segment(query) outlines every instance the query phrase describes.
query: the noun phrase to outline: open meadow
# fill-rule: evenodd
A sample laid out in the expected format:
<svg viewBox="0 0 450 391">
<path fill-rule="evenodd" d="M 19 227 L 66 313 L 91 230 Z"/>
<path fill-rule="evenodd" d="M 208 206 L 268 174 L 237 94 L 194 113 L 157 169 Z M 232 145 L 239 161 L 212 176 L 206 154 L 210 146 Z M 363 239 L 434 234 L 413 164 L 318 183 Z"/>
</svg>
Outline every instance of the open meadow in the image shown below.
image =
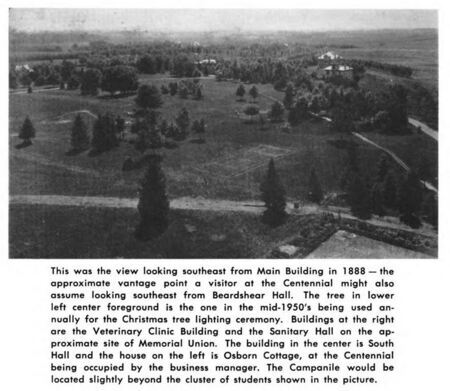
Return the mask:
<svg viewBox="0 0 450 391">
<path fill-rule="evenodd" d="M 295 127 L 288 133 L 282 131 L 280 123 L 246 124 L 235 113 L 241 111 L 244 103 L 236 101 L 236 83 L 225 81 L 221 82 L 208 78 L 201 81 L 204 88 L 204 98 L 200 101 L 167 95 L 163 95 L 163 104 L 160 110 L 162 117 L 171 121 L 183 106 L 188 110 L 191 120 L 204 118 L 206 125 L 206 143 L 198 144 L 189 139 L 181 143 L 174 149 L 163 149 L 163 166 L 167 177 L 168 193 L 171 198 L 184 196 L 250 200 L 260 198 L 259 185 L 270 158 L 274 158 L 289 199 L 300 200 L 305 198 L 309 173 L 314 166 L 326 192 L 339 191 L 339 181 L 344 172 L 347 156 L 346 150 L 338 148 L 333 141 L 341 139 L 357 143 L 363 171 L 368 176 L 373 175 L 381 152 L 347 134 L 335 135 L 326 122 L 319 120 L 309 120 Z M 132 119 L 126 115 L 136 107 L 133 96 L 123 98 L 95 97 L 81 97 L 77 91 L 50 90 L 28 94 L 10 94 L 10 153 L 11 165 L 10 188 L 11 194 L 61 194 L 136 197 L 143 170 L 122 171 L 123 162 L 128 157 L 138 158 L 140 154 L 133 145 L 125 140 L 118 147 L 97 156 L 89 156 L 87 152 L 76 155 L 67 154 L 70 148 L 70 130 L 77 111 L 91 127 L 95 116 L 107 112 L 125 117 L 129 123 Z M 393 149 L 410 164 L 414 165 L 414 157 L 420 149 L 420 155 L 434 156 L 437 147 L 432 141 L 424 143 L 426 136 L 417 134 L 409 136 L 387 136 L 374 134 L 376 142 Z M 36 138 L 31 146 L 25 149 L 15 149 L 18 142 L 17 133 L 26 115 L 30 116 L 36 128 Z M 282 99 L 282 93 L 273 89 L 271 85 L 257 85 L 261 95 L 257 100 L 262 110 L 268 110 L 274 99 Z M 143 76 L 140 82 L 160 85 L 171 80 L 163 75 Z M 411 141 L 416 148 L 411 149 Z"/>
</svg>

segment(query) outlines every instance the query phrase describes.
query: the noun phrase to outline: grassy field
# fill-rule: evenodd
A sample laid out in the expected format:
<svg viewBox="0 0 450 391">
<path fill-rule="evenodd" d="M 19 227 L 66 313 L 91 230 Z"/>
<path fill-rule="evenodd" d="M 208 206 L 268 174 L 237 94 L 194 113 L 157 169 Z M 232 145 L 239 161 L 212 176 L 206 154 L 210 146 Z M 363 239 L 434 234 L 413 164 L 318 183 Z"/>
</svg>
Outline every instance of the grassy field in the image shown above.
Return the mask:
<svg viewBox="0 0 450 391">
<path fill-rule="evenodd" d="M 438 34 L 437 30 L 430 29 L 428 30 L 383 30 L 372 32 L 361 32 L 349 33 L 347 37 L 340 37 L 340 44 L 350 44 L 355 46 L 354 48 L 336 49 L 344 58 L 353 58 L 408 66 L 414 69 L 413 78 L 422 82 L 431 89 L 437 89 L 438 85 Z"/>
<path fill-rule="evenodd" d="M 259 198 L 259 186 L 270 158 L 275 156 L 277 168 L 291 199 L 302 199 L 306 193 L 310 169 L 314 166 L 326 191 L 336 191 L 345 165 L 346 151 L 333 146 L 331 141 L 341 137 L 345 139 L 353 136 L 333 134 L 323 121 L 306 121 L 288 133 L 282 132 L 280 124 L 266 123 L 261 131 L 260 124 L 245 124 L 236 116 L 236 111 L 242 111 L 244 103 L 235 101 L 236 83 L 202 80 L 204 87 L 204 100 L 198 101 L 163 95 L 164 104 L 161 110 L 162 116 L 169 120 L 173 119 L 182 107 L 187 107 L 191 120 L 205 118 L 207 128 L 205 144 L 196 144 L 187 140 L 179 144 L 179 148 L 171 150 L 164 149 L 163 167 L 167 177 L 169 197 L 188 196 L 202 196 L 211 198 L 244 199 Z M 124 116 L 135 107 L 133 97 L 116 99 L 80 97 L 78 92 L 54 90 L 39 93 L 10 95 L 10 155 L 11 163 L 10 190 L 12 194 L 54 194 L 136 196 L 142 171 L 122 172 L 121 167 L 127 156 L 136 157 L 140 155 L 131 144 L 125 142 L 115 149 L 95 157 L 89 157 L 86 153 L 75 156 L 68 156 L 71 121 L 76 110 L 88 110 L 95 114 L 107 111 Z M 17 133 L 26 115 L 30 115 L 37 131 L 37 136 L 31 147 L 18 150 L 13 147 L 19 142 Z M 377 151 L 360 143 L 361 163 L 365 172 L 370 176 L 380 155 Z M 258 85 L 260 93 L 276 98 L 282 98 L 282 93 L 276 91 L 269 85 Z M 143 82 L 160 84 L 169 82 L 157 76 L 141 78 Z M 267 110 L 273 101 L 260 95 L 259 104 L 262 110 Z M 92 124 L 92 118 L 83 113 L 84 118 Z"/>
<path fill-rule="evenodd" d="M 272 230 L 262 223 L 259 215 L 237 213 L 187 212 L 172 211 L 170 215 L 170 224 L 168 229 L 161 237 L 146 243 L 137 241 L 132 234 L 139 218 L 137 211 L 126 209 L 101 209 L 27 205 L 11 205 L 10 210 L 10 257 L 15 258 L 256 258 L 265 256 L 281 241 L 307 227 L 307 222 L 312 218 L 301 216 L 291 216 L 285 225 Z"/>
</svg>

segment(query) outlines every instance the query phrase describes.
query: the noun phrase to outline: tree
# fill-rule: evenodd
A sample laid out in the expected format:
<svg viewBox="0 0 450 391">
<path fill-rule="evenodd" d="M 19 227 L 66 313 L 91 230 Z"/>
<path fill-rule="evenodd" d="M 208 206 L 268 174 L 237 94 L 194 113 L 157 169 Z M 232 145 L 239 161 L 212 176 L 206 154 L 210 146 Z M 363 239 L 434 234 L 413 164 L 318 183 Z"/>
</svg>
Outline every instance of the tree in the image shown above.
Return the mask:
<svg viewBox="0 0 450 391">
<path fill-rule="evenodd" d="M 187 135 L 187 133 L 190 123 L 189 114 L 186 108 L 182 108 L 179 113 L 175 120 L 177 126 L 182 133 L 182 134 Z"/>
<path fill-rule="evenodd" d="M 81 74 L 81 95 L 97 95 L 101 84 L 102 74 L 98 69 L 90 68 Z"/>
<path fill-rule="evenodd" d="M 259 94 L 259 92 L 256 86 L 254 85 L 250 88 L 249 93 L 249 94 L 253 99 L 255 102 Z"/>
<path fill-rule="evenodd" d="M 348 191 L 347 195 L 350 206 L 351 211 L 353 215 L 361 219 L 369 219 L 371 216 L 371 199 L 367 184 L 365 180 L 357 170 L 354 174 L 350 179 L 348 186 Z"/>
<path fill-rule="evenodd" d="M 314 96 L 311 101 L 308 107 L 309 111 L 313 112 L 313 113 L 317 114 L 320 110 L 319 98 L 316 96 Z"/>
<path fill-rule="evenodd" d="M 72 75 L 69 79 L 67 83 L 67 89 L 70 90 L 74 90 L 78 88 L 80 84 L 80 82 L 78 78 Z"/>
<path fill-rule="evenodd" d="M 288 111 L 291 108 L 294 102 L 295 93 L 294 88 L 294 86 L 290 83 L 286 86 L 285 95 L 283 101 L 285 107 Z"/>
<path fill-rule="evenodd" d="M 202 140 L 206 129 L 204 120 L 203 118 L 200 120 L 194 120 L 191 128 L 193 133 L 198 134 Z"/>
<path fill-rule="evenodd" d="M 377 130 L 381 133 L 387 133 L 389 132 L 391 128 L 391 124 L 390 117 L 388 112 L 384 110 L 380 111 L 378 111 L 373 118 L 373 124 L 376 130 Z"/>
<path fill-rule="evenodd" d="M 408 127 L 407 98 L 407 91 L 403 86 L 399 84 L 395 84 L 389 88 L 388 95 L 389 93 L 386 104 L 386 110 L 388 111 L 390 119 L 390 132 L 397 134 L 405 133 Z"/>
<path fill-rule="evenodd" d="M 323 192 L 320 183 L 318 179 L 314 168 L 310 171 L 309 184 L 308 200 L 315 203 L 320 204 L 323 198 Z"/>
<path fill-rule="evenodd" d="M 156 66 L 155 62 L 151 56 L 149 55 L 144 55 L 137 60 L 136 66 L 139 72 L 146 74 L 152 74 L 156 73 Z"/>
<path fill-rule="evenodd" d="M 284 108 L 282 104 L 280 102 L 276 101 L 272 104 L 269 114 L 269 116 L 272 122 L 281 122 L 283 119 L 284 112 Z"/>
<path fill-rule="evenodd" d="M 308 105 L 306 99 L 302 97 L 296 101 L 289 111 L 288 118 L 289 123 L 293 126 L 297 125 L 302 121 L 308 118 L 309 114 L 308 113 Z"/>
<path fill-rule="evenodd" d="M 386 156 L 387 155 L 383 155 L 379 160 L 377 165 L 377 169 L 376 178 L 375 177 L 376 182 L 383 182 L 390 169 L 390 165 Z"/>
<path fill-rule="evenodd" d="M 285 210 L 286 206 L 285 195 L 285 191 L 276 171 L 273 159 L 271 159 L 269 163 L 268 170 L 266 176 L 261 184 L 262 201 L 264 201 L 266 209 L 263 214 L 262 218 L 264 223 L 272 227 L 275 227 L 284 223 L 286 219 L 287 215 Z"/>
<path fill-rule="evenodd" d="M 153 85 L 143 85 L 139 87 L 136 99 L 136 104 L 142 108 L 154 109 L 158 108 L 162 106 L 162 101 L 160 93 L 157 87 Z"/>
<path fill-rule="evenodd" d="M 199 86 L 195 89 L 195 93 L 194 96 L 196 100 L 201 100 L 203 97 L 202 90 L 200 86 Z"/>
<path fill-rule="evenodd" d="M 437 195 L 431 192 L 428 192 L 424 199 L 422 207 L 422 212 L 424 216 L 424 219 L 435 228 L 439 227 L 438 226 L 438 204 Z"/>
<path fill-rule="evenodd" d="M 391 209 L 397 208 L 398 202 L 397 203 L 398 189 L 398 184 L 397 179 L 392 170 L 389 170 L 385 176 L 382 184 L 382 188 L 383 202 L 385 206 Z"/>
<path fill-rule="evenodd" d="M 71 144 L 73 151 L 81 151 L 85 150 L 89 148 L 90 141 L 89 137 L 88 128 L 81 116 L 81 114 L 77 114 L 74 121 L 71 132 Z"/>
<path fill-rule="evenodd" d="M 189 94 L 189 91 L 186 85 L 183 83 L 178 89 L 178 93 L 181 99 L 187 99 Z"/>
<path fill-rule="evenodd" d="M 116 147 L 119 143 L 117 138 L 117 134 L 116 123 L 113 117 L 110 113 L 103 115 L 99 115 L 93 126 L 93 131 L 91 143 L 93 152 L 98 153 L 106 151 Z"/>
<path fill-rule="evenodd" d="M 240 84 L 237 89 L 236 91 L 236 95 L 238 98 L 238 100 L 242 101 L 244 96 L 246 92 L 245 88 L 243 84 Z"/>
<path fill-rule="evenodd" d="M 414 228 L 418 228 L 421 224 L 418 216 L 421 209 L 421 205 L 423 200 L 423 195 L 424 187 L 415 171 L 411 170 L 402 181 L 399 191 L 398 200 L 400 215 L 400 220 Z"/>
<path fill-rule="evenodd" d="M 117 132 L 121 140 L 123 140 L 125 135 L 125 119 L 118 115 L 116 118 L 116 126 Z"/>
<path fill-rule="evenodd" d="M 349 133 L 354 131 L 355 127 L 352 118 L 351 111 L 349 105 L 342 101 L 338 101 L 334 106 L 332 110 L 332 116 L 333 120 L 332 125 L 332 129 L 337 132 Z"/>
<path fill-rule="evenodd" d="M 19 138 L 23 140 L 23 143 L 27 145 L 31 145 L 32 143 L 30 139 L 35 138 L 35 134 L 36 132 L 34 127 L 29 117 L 27 116 L 24 121 L 19 133 Z"/>
<path fill-rule="evenodd" d="M 170 91 L 168 87 L 166 86 L 168 85 L 163 84 L 163 86 L 162 84 L 160 88 L 161 94 L 163 94 L 164 95 L 169 93 Z"/>
<path fill-rule="evenodd" d="M 136 68 L 128 66 L 116 65 L 105 69 L 102 80 L 101 86 L 102 90 L 108 91 L 113 96 L 116 92 L 123 93 L 134 91 L 138 88 L 138 79 L 137 75 Z"/>
<path fill-rule="evenodd" d="M 259 112 L 259 108 L 258 106 L 253 104 L 249 104 L 244 107 L 244 113 L 249 116 L 254 116 L 258 114 Z"/>
<path fill-rule="evenodd" d="M 160 235 L 168 228 L 169 201 L 166 194 L 165 176 L 161 168 L 161 157 L 154 156 L 150 159 L 148 168 L 140 189 L 140 196 L 138 204 L 138 210 L 140 217 L 140 221 L 135 231 L 135 236 L 138 240 L 147 241 Z"/>
<path fill-rule="evenodd" d="M 176 82 L 171 82 L 170 84 L 169 82 L 169 87 L 170 95 L 173 96 L 177 94 L 178 88 L 178 83 Z"/>
<path fill-rule="evenodd" d="M 381 182 L 377 182 L 372 186 L 371 193 L 371 211 L 375 214 L 379 216 L 384 216 L 385 214 L 384 202 L 383 193 L 383 187 Z"/>
</svg>

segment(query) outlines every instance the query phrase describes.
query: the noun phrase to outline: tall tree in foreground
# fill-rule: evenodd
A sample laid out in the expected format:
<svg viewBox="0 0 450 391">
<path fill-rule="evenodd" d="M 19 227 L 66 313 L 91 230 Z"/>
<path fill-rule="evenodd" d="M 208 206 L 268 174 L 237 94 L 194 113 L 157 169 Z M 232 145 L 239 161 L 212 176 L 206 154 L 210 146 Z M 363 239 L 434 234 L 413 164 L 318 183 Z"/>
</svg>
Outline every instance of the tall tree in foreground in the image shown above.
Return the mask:
<svg viewBox="0 0 450 391">
<path fill-rule="evenodd" d="M 350 180 L 348 187 L 348 198 L 352 214 L 357 217 L 361 219 L 369 219 L 371 216 L 371 200 L 370 193 L 368 188 L 367 183 L 358 171 L 355 171 L 354 176 Z"/>
<path fill-rule="evenodd" d="M 322 201 L 323 197 L 323 192 L 319 181 L 314 168 L 311 171 L 309 181 L 309 188 L 308 197 L 309 201 L 320 204 L 319 203 Z"/>
<path fill-rule="evenodd" d="M 90 141 L 88 132 L 88 128 L 81 116 L 82 115 L 78 113 L 73 124 L 71 132 L 71 144 L 73 151 L 81 151 L 85 150 L 89 148 Z"/>
<path fill-rule="evenodd" d="M 287 215 L 285 210 L 286 206 L 285 195 L 285 191 L 276 171 L 273 159 L 270 159 L 267 173 L 261 185 L 262 200 L 264 201 L 266 209 L 263 214 L 263 222 L 271 227 L 275 227 L 284 223 L 286 219 Z"/>
<path fill-rule="evenodd" d="M 161 157 L 155 156 L 150 160 L 149 165 L 141 186 L 138 206 L 138 210 L 140 217 L 140 221 L 135 231 L 135 237 L 139 240 L 146 241 L 161 235 L 168 227 L 169 202 L 166 193 L 165 177 L 161 167 Z"/>
<path fill-rule="evenodd" d="M 35 129 L 29 117 L 27 116 L 20 130 L 19 134 L 19 138 L 23 140 L 23 144 L 26 145 L 30 145 L 32 144 L 31 139 L 35 137 L 35 133 L 36 133 Z"/>
</svg>

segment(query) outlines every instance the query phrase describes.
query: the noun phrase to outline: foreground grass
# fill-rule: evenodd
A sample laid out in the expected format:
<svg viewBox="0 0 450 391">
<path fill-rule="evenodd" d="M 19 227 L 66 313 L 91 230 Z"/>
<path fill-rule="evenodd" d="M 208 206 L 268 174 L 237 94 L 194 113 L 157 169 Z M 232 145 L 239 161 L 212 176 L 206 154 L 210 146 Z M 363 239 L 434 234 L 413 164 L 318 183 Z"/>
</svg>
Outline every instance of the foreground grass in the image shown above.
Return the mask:
<svg viewBox="0 0 450 391">
<path fill-rule="evenodd" d="M 26 205 L 11 205 L 10 210 L 10 258 L 256 258 L 264 256 L 289 236 L 299 232 L 311 218 L 303 216 L 291 216 L 286 224 L 278 228 L 272 229 L 262 224 L 259 216 L 249 214 L 176 211 L 171 211 L 169 228 L 161 237 L 148 242 L 139 242 L 133 237 L 134 229 L 138 221 L 137 211 L 125 209 L 105 209 Z"/>
</svg>

